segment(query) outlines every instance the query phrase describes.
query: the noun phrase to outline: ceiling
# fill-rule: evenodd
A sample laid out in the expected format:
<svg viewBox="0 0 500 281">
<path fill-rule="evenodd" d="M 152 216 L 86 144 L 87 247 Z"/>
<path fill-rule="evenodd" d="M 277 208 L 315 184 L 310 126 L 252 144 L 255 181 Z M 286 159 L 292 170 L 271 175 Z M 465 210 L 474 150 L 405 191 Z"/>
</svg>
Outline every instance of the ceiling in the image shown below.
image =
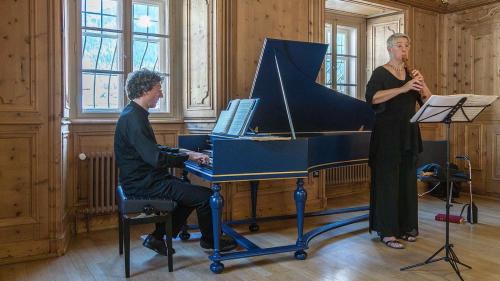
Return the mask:
<svg viewBox="0 0 500 281">
<path fill-rule="evenodd" d="M 366 17 L 373 17 L 396 12 L 399 10 L 377 4 L 362 0 L 325 0 L 325 8 L 327 9 L 345 12 L 360 15 Z"/>
<path fill-rule="evenodd" d="M 447 13 L 459 11 L 489 4 L 498 3 L 498 0 L 386 0 L 398 4 L 405 4 L 420 8 L 434 11 L 442 13 Z M 326 0 L 325 3 L 326 8 L 340 11 L 362 15 L 366 17 L 372 17 L 397 11 L 373 2 L 381 2 L 377 0 Z"/>
</svg>

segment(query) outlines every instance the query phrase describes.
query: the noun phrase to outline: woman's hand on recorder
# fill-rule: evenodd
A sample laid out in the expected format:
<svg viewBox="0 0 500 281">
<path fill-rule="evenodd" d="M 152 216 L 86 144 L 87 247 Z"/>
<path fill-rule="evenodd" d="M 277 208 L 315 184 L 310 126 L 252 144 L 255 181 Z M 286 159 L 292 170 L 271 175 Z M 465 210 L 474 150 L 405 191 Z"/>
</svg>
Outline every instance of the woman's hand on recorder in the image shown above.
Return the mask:
<svg viewBox="0 0 500 281">
<path fill-rule="evenodd" d="M 403 93 L 407 92 L 411 90 L 420 91 L 424 88 L 424 84 L 423 80 L 421 80 L 414 78 L 406 83 L 405 85 L 401 87 L 401 89 Z"/>
</svg>

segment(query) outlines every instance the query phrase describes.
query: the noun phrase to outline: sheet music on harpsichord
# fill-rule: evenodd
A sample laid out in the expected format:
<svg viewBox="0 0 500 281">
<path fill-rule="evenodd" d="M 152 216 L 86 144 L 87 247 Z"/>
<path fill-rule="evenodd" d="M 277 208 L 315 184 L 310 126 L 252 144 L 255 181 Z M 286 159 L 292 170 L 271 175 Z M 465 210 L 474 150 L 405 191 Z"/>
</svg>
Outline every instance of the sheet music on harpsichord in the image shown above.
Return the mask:
<svg viewBox="0 0 500 281">
<path fill-rule="evenodd" d="M 217 134 L 226 134 L 228 131 L 234 116 L 237 108 L 240 101 L 239 99 L 234 99 L 236 100 L 231 100 L 228 105 L 226 110 L 221 111 L 221 112 L 217 121 L 214 128 L 213 127 L 212 133 Z"/>
<path fill-rule="evenodd" d="M 474 120 L 484 109 L 486 107 L 492 104 L 498 97 L 493 95 L 484 95 L 462 94 L 457 95 L 450 95 L 446 96 L 432 95 L 413 117 L 411 118 L 410 122 L 442 122 L 450 112 L 453 106 L 455 106 L 463 97 L 467 99 L 460 109 L 452 116 L 451 121 L 456 122 L 468 122 Z"/>
<path fill-rule="evenodd" d="M 252 116 L 256 106 L 258 102 L 258 99 L 236 99 L 230 101 L 226 110 L 222 111 L 220 115 L 212 132 L 214 134 L 226 135 L 235 136 L 240 136 L 244 134 L 248 128 L 249 122 Z"/>
</svg>

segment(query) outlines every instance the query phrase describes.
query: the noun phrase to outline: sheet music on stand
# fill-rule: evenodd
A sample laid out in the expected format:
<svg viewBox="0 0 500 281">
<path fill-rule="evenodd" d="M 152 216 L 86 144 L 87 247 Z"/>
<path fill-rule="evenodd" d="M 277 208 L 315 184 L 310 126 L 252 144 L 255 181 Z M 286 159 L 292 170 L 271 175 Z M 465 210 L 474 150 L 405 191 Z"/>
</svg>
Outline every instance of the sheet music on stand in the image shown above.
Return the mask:
<svg viewBox="0 0 500 281">
<path fill-rule="evenodd" d="M 236 100 L 231 100 L 228 105 L 226 110 L 221 111 L 220 115 L 212 132 L 212 133 L 217 134 L 226 134 L 228 131 L 240 101 L 240 99 L 234 99 Z"/>
<path fill-rule="evenodd" d="M 212 134 L 235 136 L 240 136 L 244 134 L 248 128 L 249 122 L 255 110 L 256 104 L 257 106 L 258 99 L 236 99 L 236 100 L 230 100 L 227 110 L 222 111 L 219 117 L 213 130 L 212 129 Z"/>
<path fill-rule="evenodd" d="M 251 117 L 255 109 L 258 99 L 241 99 L 234 115 L 230 126 L 227 132 L 228 135 L 237 136 L 243 135 L 246 131 L 248 127 Z"/>
<path fill-rule="evenodd" d="M 452 122 L 469 122 L 475 119 L 484 109 L 486 107 L 492 104 L 499 96 L 487 95 L 480 95 L 464 94 L 462 95 L 451 95 L 445 96 L 433 95 L 427 101 L 409 121 L 413 123 L 418 122 L 426 122 L 430 123 L 435 122 L 441 122 L 446 118 L 453 108 L 462 98 L 466 98 L 465 102 L 457 112 L 455 112 L 451 119 Z"/>
</svg>

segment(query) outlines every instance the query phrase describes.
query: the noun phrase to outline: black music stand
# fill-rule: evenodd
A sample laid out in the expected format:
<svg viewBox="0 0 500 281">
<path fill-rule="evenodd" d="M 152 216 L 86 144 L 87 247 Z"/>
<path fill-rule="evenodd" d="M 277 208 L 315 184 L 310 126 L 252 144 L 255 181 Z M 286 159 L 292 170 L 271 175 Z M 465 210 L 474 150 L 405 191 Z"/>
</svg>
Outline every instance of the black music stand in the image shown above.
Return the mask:
<svg viewBox="0 0 500 281">
<path fill-rule="evenodd" d="M 447 143 L 446 147 L 447 151 L 446 174 L 446 218 L 445 223 L 446 227 L 445 236 L 445 244 L 426 260 L 424 262 L 400 268 L 401 271 L 443 260 L 450 264 L 460 279 L 463 281 L 458 265 L 459 264 L 471 269 L 470 266 L 461 262 L 453 250 L 453 244 L 450 244 L 449 233 L 449 217 L 451 204 L 450 199 L 451 192 L 450 175 L 450 126 L 452 122 L 472 122 L 483 110 L 494 101 L 488 102 L 484 105 L 479 105 L 475 103 L 472 105 L 464 105 L 468 97 L 454 96 L 432 96 L 412 118 L 410 122 L 427 123 L 444 123 L 447 127 Z M 439 258 L 434 258 L 443 250 L 445 250 L 445 255 Z M 466 110 L 468 106 L 471 110 Z"/>
</svg>

